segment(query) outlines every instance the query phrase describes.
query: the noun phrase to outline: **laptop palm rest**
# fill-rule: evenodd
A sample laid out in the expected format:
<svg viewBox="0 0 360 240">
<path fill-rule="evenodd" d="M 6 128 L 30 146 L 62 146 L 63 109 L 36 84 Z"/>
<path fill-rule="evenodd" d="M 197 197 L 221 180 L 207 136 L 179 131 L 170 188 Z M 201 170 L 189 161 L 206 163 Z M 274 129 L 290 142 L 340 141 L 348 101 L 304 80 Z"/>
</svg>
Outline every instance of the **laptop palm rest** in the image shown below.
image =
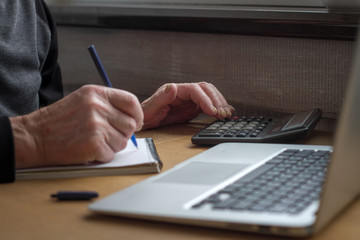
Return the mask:
<svg viewBox="0 0 360 240">
<path fill-rule="evenodd" d="M 248 164 L 235 164 L 213 163 L 196 162 L 192 162 L 168 174 L 156 179 L 154 182 L 163 183 L 168 183 L 189 184 L 212 185 L 217 184 L 244 169 L 250 165 Z"/>
</svg>

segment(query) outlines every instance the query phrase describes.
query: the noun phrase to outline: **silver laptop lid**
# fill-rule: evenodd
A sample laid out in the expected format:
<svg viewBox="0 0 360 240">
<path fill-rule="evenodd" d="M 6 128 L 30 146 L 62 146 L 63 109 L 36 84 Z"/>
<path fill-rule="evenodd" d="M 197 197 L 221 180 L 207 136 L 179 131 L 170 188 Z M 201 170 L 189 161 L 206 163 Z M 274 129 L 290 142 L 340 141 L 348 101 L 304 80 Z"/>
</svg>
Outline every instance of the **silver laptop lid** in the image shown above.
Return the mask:
<svg viewBox="0 0 360 240">
<path fill-rule="evenodd" d="M 348 83 L 346 95 L 342 108 L 340 117 L 336 132 L 333 155 L 324 188 L 317 221 L 315 227 L 317 231 L 324 226 L 329 220 L 333 218 L 352 201 L 353 201 L 360 192 L 360 160 L 359 156 L 360 138 L 360 111 L 359 107 L 360 99 L 360 44 L 359 31 L 357 41 L 356 50 L 353 62 L 351 75 Z"/>
</svg>

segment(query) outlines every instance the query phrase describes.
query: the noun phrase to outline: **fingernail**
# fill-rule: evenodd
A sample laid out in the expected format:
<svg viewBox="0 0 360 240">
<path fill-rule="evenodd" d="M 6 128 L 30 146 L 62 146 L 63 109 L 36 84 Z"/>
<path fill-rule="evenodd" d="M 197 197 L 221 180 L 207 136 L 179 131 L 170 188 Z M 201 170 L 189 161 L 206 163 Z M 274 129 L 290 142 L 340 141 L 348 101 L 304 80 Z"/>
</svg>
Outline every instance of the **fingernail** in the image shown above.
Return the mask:
<svg viewBox="0 0 360 240">
<path fill-rule="evenodd" d="M 224 119 L 226 116 L 226 111 L 222 108 L 220 108 L 220 114 Z"/>
<path fill-rule="evenodd" d="M 227 108 L 226 111 L 228 117 L 230 117 L 232 115 L 232 111 L 231 113 L 230 109 Z"/>
<path fill-rule="evenodd" d="M 232 106 L 230 104 L 231 111 L 235 112 L 233 111 L 237 110 Z"/>
<path fill-rule="evenodd" d="M 214 115 L 216 115 L 218 111 L 213 105 L 212 108 Z"/>
<path fill-rule="evenodd" d="M 171 84 L 167 84 L 165 88 L 165 93 L 168 93 L 171 89 L 172 85 L 171 87 Z"/>
</svg>

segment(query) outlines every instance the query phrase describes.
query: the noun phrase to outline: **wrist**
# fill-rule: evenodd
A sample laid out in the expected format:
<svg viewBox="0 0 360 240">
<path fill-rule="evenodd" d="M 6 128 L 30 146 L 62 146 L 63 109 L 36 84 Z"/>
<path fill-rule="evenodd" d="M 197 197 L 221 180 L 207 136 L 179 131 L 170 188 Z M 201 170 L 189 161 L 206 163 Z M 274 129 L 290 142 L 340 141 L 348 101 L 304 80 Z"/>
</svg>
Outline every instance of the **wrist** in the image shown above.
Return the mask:
<svg viewBox="0 0 360 240">
<path fill-rule="evenodd" d="M 16 168 L 18 169 L 25 168 L 34 167 L 40 164 L 41 159 L 39 158 L 39 154 L 37 154 L 38 149 L 38 145 L 34 133 L 34 128 L 31 124 L 27 119 L 29 115 L 21 116 L 13 117 L 9 118 L 11 124 L 13 137 L 15 157 Z"/>
</svg>

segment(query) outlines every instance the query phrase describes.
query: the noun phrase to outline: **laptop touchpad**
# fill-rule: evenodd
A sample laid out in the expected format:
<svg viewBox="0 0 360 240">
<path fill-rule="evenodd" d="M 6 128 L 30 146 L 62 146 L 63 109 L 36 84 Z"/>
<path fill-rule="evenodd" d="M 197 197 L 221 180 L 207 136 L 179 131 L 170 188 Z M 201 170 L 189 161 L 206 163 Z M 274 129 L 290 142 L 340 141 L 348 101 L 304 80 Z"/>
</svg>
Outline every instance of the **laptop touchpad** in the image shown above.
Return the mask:
<svg viewBox="0 0 360 240">
<path fill-rule="evenodd" d="M 235 164 L 213 163 L 193 162 L 189 164 L 161 177 L 156 179 L 155 182 L 168 183 L 194 184 L 208 185 L 212 185 L 217 184 L 242 170 L 246 168 L 250 164 Z"/>
</svg>

